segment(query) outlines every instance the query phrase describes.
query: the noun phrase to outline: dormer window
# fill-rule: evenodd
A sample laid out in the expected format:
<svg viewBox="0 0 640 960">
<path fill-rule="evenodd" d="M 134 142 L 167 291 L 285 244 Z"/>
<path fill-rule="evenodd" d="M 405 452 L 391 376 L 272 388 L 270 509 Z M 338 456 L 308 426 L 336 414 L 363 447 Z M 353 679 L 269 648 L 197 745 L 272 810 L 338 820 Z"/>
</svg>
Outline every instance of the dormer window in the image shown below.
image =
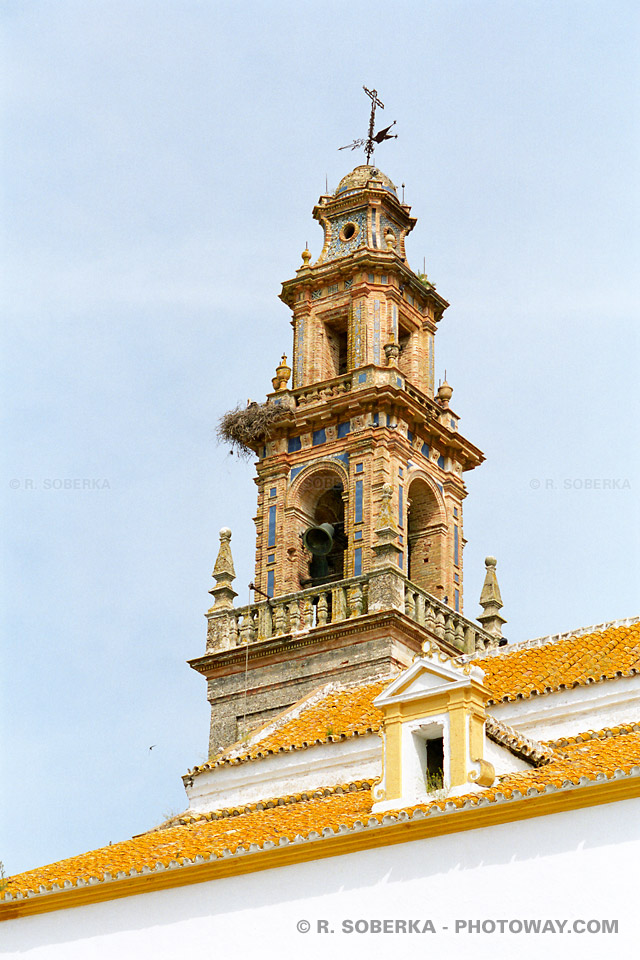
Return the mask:
<svg viewBox="0 0 640 960">
<path fill-rule="evenodd" d="M 435 790 L 441 790 L 444 786 L 444 737 L 441 735 L 429 738 L 425 741 L 426 751 L 426 785 L 428 794 Z"/>
</svg>

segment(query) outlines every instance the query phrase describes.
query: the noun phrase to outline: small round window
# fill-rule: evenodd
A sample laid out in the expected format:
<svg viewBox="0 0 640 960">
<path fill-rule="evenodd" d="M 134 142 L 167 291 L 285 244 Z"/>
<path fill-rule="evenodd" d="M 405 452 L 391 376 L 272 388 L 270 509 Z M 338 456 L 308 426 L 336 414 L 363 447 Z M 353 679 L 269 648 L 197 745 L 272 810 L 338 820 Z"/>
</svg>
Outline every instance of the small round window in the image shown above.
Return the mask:
<svg viewBox="0 0 640 960">
<path fill-rule="evenodd" d="M 349 241 L 355 238 L 359 232 L 359 228 L 358 224 L 352 221 L 349 221 L 344 224 L 340 233 L 340 239 L 343 241 Z"/>
</svg>

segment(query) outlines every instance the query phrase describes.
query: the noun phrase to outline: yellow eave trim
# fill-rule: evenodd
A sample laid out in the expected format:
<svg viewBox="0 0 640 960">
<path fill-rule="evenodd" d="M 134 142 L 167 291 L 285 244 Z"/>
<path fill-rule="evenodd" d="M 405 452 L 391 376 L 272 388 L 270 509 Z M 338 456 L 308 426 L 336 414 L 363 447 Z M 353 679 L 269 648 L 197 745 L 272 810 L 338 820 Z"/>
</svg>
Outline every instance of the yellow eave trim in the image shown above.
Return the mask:
<svg viewBox="0 0 640 960">
<path fill-rule="evenodd" d="M 250 854 L 237 854 L 196 865 L 175 868 L 115 881 L 102 881 L 94 885 L 0 903 L 0 920 L 7 920 L 96 903 L 305 862 L 470 830 L 640 797 L 640 776 L 631 774 L 615 780 L 556 790 L 532 797 L 493 802 L 488 805 L 376 827 L 350 828 L 348 834 L 299 843 L 291 842 L 285 846 Z"/>
</svg>

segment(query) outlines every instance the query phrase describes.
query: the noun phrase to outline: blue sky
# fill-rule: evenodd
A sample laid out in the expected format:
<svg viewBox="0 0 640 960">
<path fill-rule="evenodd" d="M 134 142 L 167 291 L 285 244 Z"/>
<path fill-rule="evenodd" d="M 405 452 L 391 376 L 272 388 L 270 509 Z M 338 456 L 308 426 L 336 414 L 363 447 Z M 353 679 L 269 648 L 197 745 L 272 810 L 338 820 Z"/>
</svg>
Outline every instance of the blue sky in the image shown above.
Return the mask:
<svg viewBox="0 0 640 960">
<path fill-rule="evenodd" d="M 465 613 L 474 618 L 487 554 L 496 554 L 509 640 L 515 641 L 638 613 L 637 315 L 638 8 L 633 2 L 519 0 L 325 3 L 146 2 L 139 0 L 5 2 L 0 8 L 3 38 L 3 247 L 4 535 L 3 800 L 0 857 L 10 873 L 132 836 L 185 807 L 180 775 L 205 757 L 208 729 L 205 683 L 184 662 L 204 652 L 207 595 L 221 525 L 232 527 L 239 602 L 246 602 L 252 572 L 255 493 L 251 470 L 214 443 L 215 421 L 226 409 L 266 393 L 281 352 L 290 352 L 289 313 L 277 297 L 281 282 L 294 274 L 307 239 L 315 257 L 322 244 L 311 206 L 362 157 L 336 148 L 367 131 L 367 103 L 361 85 L 376 86 L 400 137 L 380 147 L 375 160 L 405 192 L 419 221 L 408 245 L 410 263 L 426 269 L 451 304 L 436 338 L 437 377 L 447 371 L 464 434 L 486 452 L 487 463 L 469 476 L 465 513 Z M 57 489 L 66 480 L 89 481 L 89 489 Z"/>
</svg>

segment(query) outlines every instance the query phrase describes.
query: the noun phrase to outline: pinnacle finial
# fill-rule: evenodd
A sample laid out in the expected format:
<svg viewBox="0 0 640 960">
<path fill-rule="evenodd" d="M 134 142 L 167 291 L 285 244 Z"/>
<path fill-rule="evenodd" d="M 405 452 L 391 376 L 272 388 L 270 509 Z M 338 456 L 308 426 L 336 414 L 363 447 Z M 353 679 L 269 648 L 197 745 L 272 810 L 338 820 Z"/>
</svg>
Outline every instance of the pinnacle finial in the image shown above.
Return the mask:
<svg viewBox="0 0 640 960">
<path fill-rule="evenodd" d="M 211 610 L 229 609 L 233 608 L 233 601 L 237 594 L 233 589 L 231 585 L 236 576 L 233 561 L 230 544 L 232 533 L 229 528 L 224 527 L 220 531 L 220 545 L 212 576 L 217 584 L 208 591 L 214 598 L 214 604 Z"/>
<path fill-rule="evenodd" d="M 301 255 L 303 262 L 303 267 L 308 267 L 311 259 L 311 253 L 309 250 L 307 245 Z"/>
<path fill-rule="evenodd" d="M 502 639 L 502 625 L 507 622 L 505 618 L 501 616 L 500 611 L 503 605 L 496 573 L 497 559 L 491 556 L 485 558 L 486 573 L 479 604 L 483 607 L 483 613 L 477 618 L 487 632 L 497 639 L 499 643 Z"/>
<path fill-rule="evenodd" d="M 276 376 L 272 380 L 273 387 L 276 392 L 286 389 L 291 373 L 291 369 L 287 363 L 287 356 L 283 353 L 281 360 L 281 362 L 276 369 Z"/>
</svg>

